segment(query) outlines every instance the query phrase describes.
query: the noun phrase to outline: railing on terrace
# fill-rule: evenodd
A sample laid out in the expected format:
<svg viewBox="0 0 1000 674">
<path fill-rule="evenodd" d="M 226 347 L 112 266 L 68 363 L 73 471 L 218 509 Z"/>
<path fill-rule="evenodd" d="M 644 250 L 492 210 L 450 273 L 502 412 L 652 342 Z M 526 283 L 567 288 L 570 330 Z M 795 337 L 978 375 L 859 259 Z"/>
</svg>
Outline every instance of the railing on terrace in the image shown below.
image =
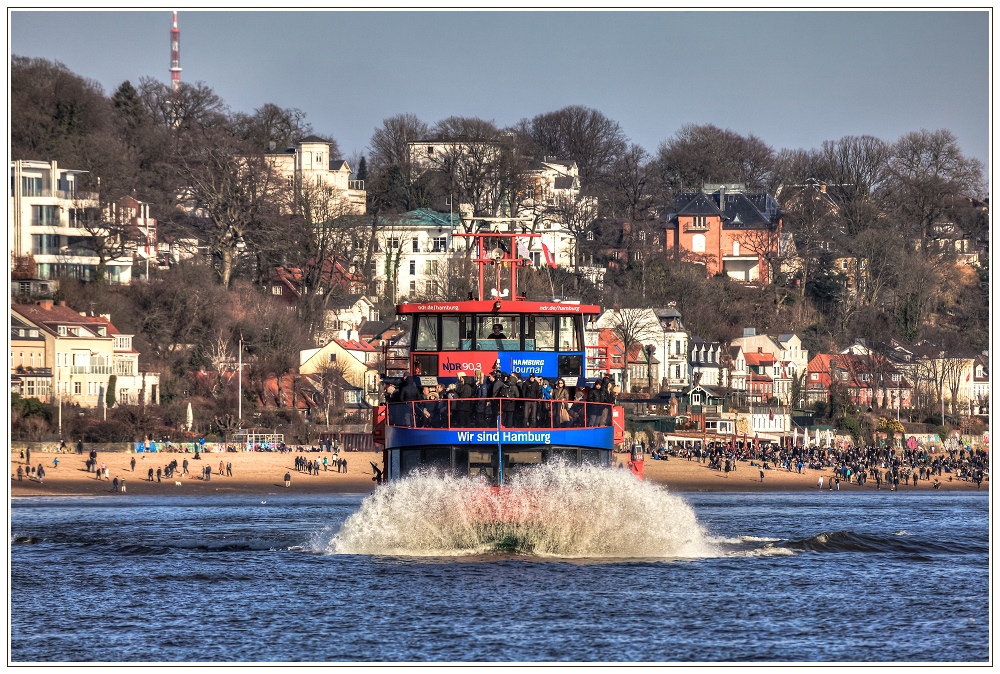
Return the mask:
<svg viewBox="0 0 1000 674">
<path fill-rule="evenodd" d="M 113 373 L 113 369 L 112 366 L 99 366 L 96 365 L 92 366 L 70 366 L 70 374 L 105 374 L 109 375 Z"/>
<path fill-rule="evenodd" d="M 612 426 L 612 405 L 608 403 L 501 398 L 459 398 L 440 400 L 423 400 L 388 404 L 388 425 L 396 427 L 442 429 L 495 429 L 499 426 L 503 429 L 521 429 L 600 428 Z"/>
<path fill-rule="evenodd" d="M 348 189 L 353 190 L 365 191 L 365 180 L 348 180 Z"/>
<path fill-rule="evenodd" d="M 100 198 L 98 193 L 79 190 L 65 190 L 46 188 L 35 189 L 22 190 L 22 198 L 54 197 L 68 200 L 89 201 L 96 201 Z"/>
</svg>

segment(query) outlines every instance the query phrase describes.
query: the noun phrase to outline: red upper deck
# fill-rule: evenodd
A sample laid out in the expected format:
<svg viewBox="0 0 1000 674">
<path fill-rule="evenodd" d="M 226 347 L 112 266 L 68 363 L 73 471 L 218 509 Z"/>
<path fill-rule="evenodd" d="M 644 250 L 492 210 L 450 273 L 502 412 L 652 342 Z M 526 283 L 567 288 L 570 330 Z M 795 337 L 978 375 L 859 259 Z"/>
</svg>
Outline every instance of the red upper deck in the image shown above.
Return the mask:
<svg viewBox="0 0 1000 674">
<path fill-rule="evenodd" d="M 397 314 L 438 313 L 471 313 L 484 314 L 491 313 L 522 314 L 538 314 L 597 315 L 601 313 L 600 307 L 596 305 L 552 302 L 536 302 L 538 301 L 499 299 L 501 300 L 473 300 L 442 302 L 416 302 L 397 305 Z"/>
</svg>

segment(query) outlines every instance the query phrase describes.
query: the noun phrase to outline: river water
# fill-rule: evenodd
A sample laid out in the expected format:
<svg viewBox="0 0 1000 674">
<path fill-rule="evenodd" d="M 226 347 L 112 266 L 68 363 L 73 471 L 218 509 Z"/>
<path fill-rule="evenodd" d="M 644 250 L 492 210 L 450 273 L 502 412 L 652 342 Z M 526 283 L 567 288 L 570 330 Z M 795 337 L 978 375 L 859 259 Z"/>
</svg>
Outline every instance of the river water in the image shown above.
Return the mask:
<svg viewBox="0 0 1000 674">
<path fill-rule="evenodd" d="M 418 476 L 374 495 L 192 497 L 15 499 L 10 508 L 10 662 L 655 662 L 678 663 L 725 662 L 990 662 L 989 496 L 985 493 L 832 492 L 675 495 L 617 472 L 562 468 L 519 485 L 498 504 L 471 483 Z"/>
</svg>

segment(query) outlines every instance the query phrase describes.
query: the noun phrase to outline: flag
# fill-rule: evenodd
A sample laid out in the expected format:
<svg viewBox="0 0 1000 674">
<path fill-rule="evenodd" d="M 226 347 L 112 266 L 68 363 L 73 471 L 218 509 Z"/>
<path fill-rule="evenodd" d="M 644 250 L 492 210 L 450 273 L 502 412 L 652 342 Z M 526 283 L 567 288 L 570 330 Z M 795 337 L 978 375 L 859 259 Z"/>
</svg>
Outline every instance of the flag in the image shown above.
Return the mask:
<svg viewBox="0 0 1000 674">
<path fill-rule="evenodd" d="M 557 266 L 551 253 L 548 247 L 543 243 L 541 245 L 543 252 L 546 264 L 552 268 L 556 268 Z"/>
<path fill-rule="evenodd" d="M 769 411 L 769 418 L 770 420 L 774 420 L 775 416 L 772 408 Z"/>
<path fill-rule="evenodd" d="M 524 259 L 531 259 L 531 258 L 527 244 L 522 240 L 518 240 L 516 244 L 517 256 Z"/>
<path fill-rule="evenodd" d="M 967 376 L 966 381 L 969 382 L 971 378 L 971 374 L 970 372 Z"/>
</svg>

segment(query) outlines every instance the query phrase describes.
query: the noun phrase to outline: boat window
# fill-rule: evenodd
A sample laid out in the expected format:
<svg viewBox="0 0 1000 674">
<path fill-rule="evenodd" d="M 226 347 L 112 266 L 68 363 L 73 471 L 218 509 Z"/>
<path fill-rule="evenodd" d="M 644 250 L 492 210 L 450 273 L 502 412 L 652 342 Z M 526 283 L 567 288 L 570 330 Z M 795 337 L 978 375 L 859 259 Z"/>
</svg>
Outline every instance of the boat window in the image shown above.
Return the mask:
<svg viewBox="0 0 1000 674">
<path fill-rule="evenodd" d="M 445 315 L 441 317 L 442 346 L 441 350 L 471 350 L 472 346 L 472 341 L 471 336 L 468 331 L 472 323 L 472 317 L 465 315 Z"/>
<path fill-rule="evenodd" d="M 556 328 L 556 316 L 526 316 L 525 350 L 551 351 L 555 350 L 556 344 L 555 336 Z"/>
<path fill-rule="evenodd" d="M 578 351 L 582 349 L 578 336 L 575 324 L 575 316 L 562 316 L 558 318 L 559 332 L 559 350 L 564 351 Z"/>
<path fill-rule="evenodd" d="M 478 323 L 476 332 L 477 344 L 477 350 L 520 350 L 520 315 L 487 315 L 478 317 Z M 501 337 L 492 337 L 496 334 L 504 335 Z M 494 330 L 495 326 L 499 326 L 499 330 Z"/>
<path fill-rule="evenodd" d="M 414 349 L 420 351 L 425 350 L 430 351 L 434 351 L 438 350 L 438 315 L 424 315 L 422 316 L 417 316 L 417 329 Z"/>
</svg>

